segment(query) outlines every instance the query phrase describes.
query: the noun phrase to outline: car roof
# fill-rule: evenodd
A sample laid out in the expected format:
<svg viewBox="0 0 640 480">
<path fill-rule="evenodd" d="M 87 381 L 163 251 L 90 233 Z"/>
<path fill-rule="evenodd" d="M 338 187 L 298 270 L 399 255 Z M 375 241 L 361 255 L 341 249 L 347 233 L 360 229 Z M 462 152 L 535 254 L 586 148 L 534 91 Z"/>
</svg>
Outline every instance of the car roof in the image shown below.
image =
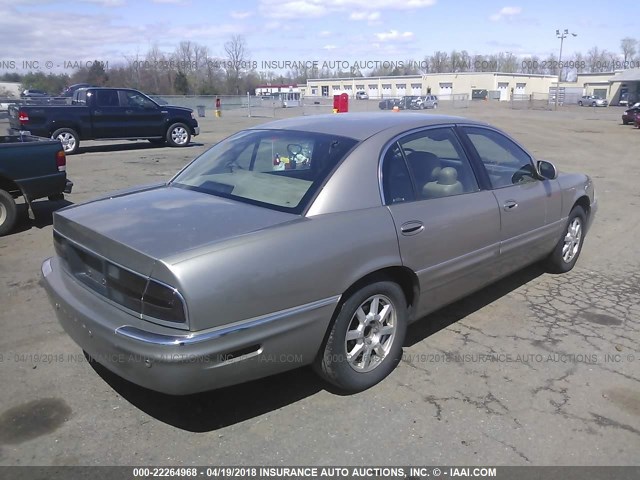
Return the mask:
<svg viewBox="0 0 640 480">
<path fill-rule="evenodd" d="M 385 130 L 402 128 L 406 130 L 443 124 L 462 123 L 469 124 L 486 125 L 485 123 L 474 121 L 463 117 L 417 113 L 366 112 L 368 113 L 346 113 L 304 116 L 274 121 L 252 127 L 251 129 L 263 129 L 286 130 L 308 131 L 326 134 L 350 137 L 359 140 L 363 140 Z"/>
</svg>

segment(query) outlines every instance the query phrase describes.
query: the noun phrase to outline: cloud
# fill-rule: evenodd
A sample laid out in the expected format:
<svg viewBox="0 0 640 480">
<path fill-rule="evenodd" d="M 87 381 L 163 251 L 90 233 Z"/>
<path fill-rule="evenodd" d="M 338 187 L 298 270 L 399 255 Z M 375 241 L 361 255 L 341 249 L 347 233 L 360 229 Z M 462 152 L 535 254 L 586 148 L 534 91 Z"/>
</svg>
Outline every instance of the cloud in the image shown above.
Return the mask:
<svg viewBox="0 0 640 480">
<path fill-rule="evenodd" d="M 178 38 L 188 40 L 197 39 L 206 41 L 208 39 L 226 39 L 232 35 L 243 34 L 248 33 L 248 27 L 235 24 L 228 24 L 214 25 L 210 23 L 205 24 L 182 26 L 169 28 L 167 35 L 171 38 Z"/>
<path fill-rule="evenodd" d="M 375 11 L 377 12 L 370 12 L 372 13 L 364 12 L 352 12 L 349 18 L 352 20 L 366 20 L 370 21 L 377 20 L 380 18 L 380 12 Z"/>
<path fill-rule="evenodd" d="M 125 2 L 124 0 L 81 0 L 80 4 L 81 3 L 86 3 L 93 4 L 104 7 L 117 7 L 122 6 L 126 3 Z"/>
<path fill-rule="evenodd" d="M 114 22 L 112 17 L 106 14 L 89 15 L 73 13 L 73 25 L 69 24 L 69 10 L 48 11 L 34 10 L 26 14 L 15 7 L 0 8 L 0 30 L 6 38 L 11 38 L 11 56 L 18 60 L 36 60 L 43 61 L 50 60 L 57 64 L 58 60 L 76 60 L 89 59 L 108 60 L 123 59 L 123 53 L 131 53 L 131 45 L 147 44 L 152 32 L 152 27 L 120 25 Z M 52 25 L 57 25 L 55 35 L 51 35 Z M 69 51 L 69 45 L 74 45 L 73 51 Z M 46 40 L 46 49 L 42 44 Z M 73 8 L 70 4 L 69 9 Z"/>
<path fill-rule="evenodd" d="M 393 3 L 386 0 L 259 0 L 259 11 L 266 17 L 277 18 L 316 18 L 325 16 L 335 12 L 350 11 L 357 11 L 356 16 L 362 15 L 362 18 L 351 18 L 355 20 L 361 20 L 378 21 L 380 10 L 401 10 L 420 9 L 434 5 L 437 0 L 399 0 Z M 370 19 L 366 16 L 376 14 L 375 18 Z"/>
<path fill-rule="evenodd" d="M 323 30 L 325 31 L 321 31 L 319 34 L 320 37 L 326 37 L 331 36 L 332 32 L 328 30 Z"/>
<path fill-rule="evenodd" d="M 334 50 L 338 48 L 336 45 L 328 44 L 323 47 L 324 50 L 328 50 L 329 51 Z"/>
<path fill-rule="evenodd" d="M 376 33 L 375 35 L 378 40 L 382 42 L 389 41 L 404 41 L 412 39 L 414 36 L 413 32 L 406 31 L 404 32 L 400 32 L 396 30 L 391 30 L 387 32 Z"/>
<path fill-rule="evenodd" d="M 249 11 L 234 11 L 230 12 L 231 17 L 238 20 L 245 19 L 253 15 L 253 12 Z"/>
<path fill-rule="evenodd" d="M 503 19 L 509 20 L 518 15 L 522 12 L 522 8 L 520 7 L 505 6 L 501 10 L 494 14 L 489 17 L 491 21 L 499 21 Z"/>
</svg>

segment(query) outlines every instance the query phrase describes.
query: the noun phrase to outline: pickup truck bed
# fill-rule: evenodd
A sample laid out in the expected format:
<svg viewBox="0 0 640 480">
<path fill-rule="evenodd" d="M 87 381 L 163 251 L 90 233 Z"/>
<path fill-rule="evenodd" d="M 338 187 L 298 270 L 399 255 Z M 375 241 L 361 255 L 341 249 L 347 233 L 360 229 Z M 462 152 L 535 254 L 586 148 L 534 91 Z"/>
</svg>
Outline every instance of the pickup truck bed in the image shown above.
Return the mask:
<svg viewBox="0 0 640 480">
<path fill-rule="evenodd" d="M 0 236 L 9 232 L 13 227 L 17 219 L 17 206 L 14 200 L 22 196 L 26 202 L 32 216 L 31 201 L 45 197 L 55 200 L 63 198 L 63 193 L 70 193 L 73 183 L 68 180 L 66 174 L 66 158 L 60 141 L 25 135 L 10 136 L 0 136 Z"/>
</svg>

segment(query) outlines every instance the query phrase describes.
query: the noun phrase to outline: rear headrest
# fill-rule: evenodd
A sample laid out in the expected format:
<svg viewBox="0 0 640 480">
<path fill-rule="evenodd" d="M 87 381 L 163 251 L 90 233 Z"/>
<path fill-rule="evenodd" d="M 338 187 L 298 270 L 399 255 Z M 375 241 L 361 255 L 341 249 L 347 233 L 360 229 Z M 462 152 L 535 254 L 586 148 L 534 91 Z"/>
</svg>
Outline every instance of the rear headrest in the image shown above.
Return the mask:
<svg viewBox="0 0 640 480">
<path fill-rule="evenodd" d="M 456 169 L 452 167 L 446 167 L 442 168 L 438 174 L 438 178 L 437 180 L 438 184 L 445 185 L 453 185 L 457 183 L 458 173 Z"/>
</svg>

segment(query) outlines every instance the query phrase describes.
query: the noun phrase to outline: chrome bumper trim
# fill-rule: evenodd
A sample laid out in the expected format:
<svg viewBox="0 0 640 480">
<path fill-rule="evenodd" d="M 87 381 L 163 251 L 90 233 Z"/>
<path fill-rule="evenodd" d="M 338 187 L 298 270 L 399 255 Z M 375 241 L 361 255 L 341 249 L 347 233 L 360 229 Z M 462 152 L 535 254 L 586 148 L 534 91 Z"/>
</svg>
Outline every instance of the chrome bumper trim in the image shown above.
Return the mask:
<svg viewBox="0 0 640 480">
<path fill-rule="evenodd" d="M 166 346 L 186 346 L 208 341 L 231 334 L 236 333 L 269 323 L 280 320 L 299 314 L 314 310 L 333 304 L 337 304 L 341 296 L 337 295 L 329 298 L 316 301 L 303 305 L 246 320 L 229 325 L 215 328 L 215 329 L 188 335 L 167 335 L 152 333 L 129 325 L 118 327 L 114 333 L 145 343 Z"/>
</svg>

